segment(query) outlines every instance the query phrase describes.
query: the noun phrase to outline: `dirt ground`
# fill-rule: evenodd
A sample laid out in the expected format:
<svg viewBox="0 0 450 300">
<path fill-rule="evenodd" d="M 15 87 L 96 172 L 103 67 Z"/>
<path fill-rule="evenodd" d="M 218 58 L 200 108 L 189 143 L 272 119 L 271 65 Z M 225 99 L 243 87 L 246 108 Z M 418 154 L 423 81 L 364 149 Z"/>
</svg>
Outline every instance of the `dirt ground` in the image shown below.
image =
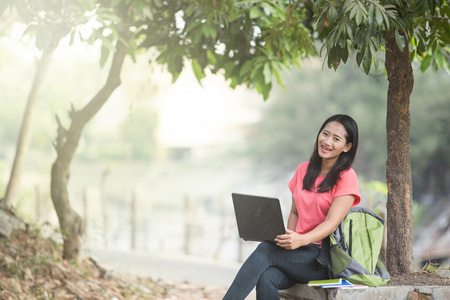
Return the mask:
<svg viewBox="0 0 450 300">
<path fill-rule="evenodd" d="M 48 300 L 53 299 L 71 299 L 84 300 L 109 299 L 113 300 L 126 299 L 221 299 L 226 291 L 222 289 L 199 286 L 187 283 L 176 284 L 128 275 L 110 274 L 92 259 L 82 258 L 78 261 L 64 261 L 61 256 L 61 245 L 49 239 L 42 239 L 37 232 L 16 230 L 12 234 L 9 239 L 5 238 L 0 239 L 0 300 L 21 299 L 27 300 L 38 299 Z"/>
<path fill-rule="evenodd" d="M 405 285 L 414 286 L 450 286 L 450 269 L 447 267 L 445 268 L 436 263 L 428 262 L 420 271 L 414 272 L 410 274 L 390 274 L 391 278 L 387 285 L 392 286 L 407 286 Z"/>
<path fill-rule="evenodd" d="M 91 259 L 82 258 L 78 261 L 64 261 L 61 256 L 61 245 L 50 239 L 44 239 L 35 231 L 27 231 L 17 230 L 8 238 L 0 238 L 0 300 L 25 299 L 29 300 L 36 299 L 48 300 L 53 299 L 75 299 L 79 300 L 88 299 L 150 299 L 221 299 L 226 290 L 211 287 L 204 287 L 187 283 L 177 284 L 133 276 L 117 275 L 110 274 Z M 431 286 L 441 285 L 450 286 L 450 278 L 438 275 L 434 272 L 421 272 L 405 275 L 393 275 L 389 285 L 426 285 Z"/>
<path fill-rule="evenodd" d="M 441 275 L 430 272 L 420 271 L 422 272 L 416 272 L 409 274 L 397 275 L 399 274 L 391 274 L 391 279 L 387 285 L 390 286 L 446 286 L 450 286 L 450 277 L 445 277 Z"/>
</svg>

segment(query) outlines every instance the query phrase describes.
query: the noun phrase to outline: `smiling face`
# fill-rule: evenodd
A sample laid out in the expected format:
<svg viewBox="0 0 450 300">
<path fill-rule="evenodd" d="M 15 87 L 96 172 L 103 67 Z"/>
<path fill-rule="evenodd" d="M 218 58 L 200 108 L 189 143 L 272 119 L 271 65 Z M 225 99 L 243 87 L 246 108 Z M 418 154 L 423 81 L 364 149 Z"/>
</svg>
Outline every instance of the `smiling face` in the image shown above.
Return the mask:
<svg viewBox="0 0 450 300">
<path fill-rule="evenodd" d="M 317 142 L 318 148 L 318 153 L 322 160 L 334 164 L 337 160 L 342 152 L 347 152 L 352 148 L 352 143 L 347 143 L 347 132 L 344 126 L 340 122 L 332 121 L 326 124 L 326 125 L 319 134 Z"/>
</svg>

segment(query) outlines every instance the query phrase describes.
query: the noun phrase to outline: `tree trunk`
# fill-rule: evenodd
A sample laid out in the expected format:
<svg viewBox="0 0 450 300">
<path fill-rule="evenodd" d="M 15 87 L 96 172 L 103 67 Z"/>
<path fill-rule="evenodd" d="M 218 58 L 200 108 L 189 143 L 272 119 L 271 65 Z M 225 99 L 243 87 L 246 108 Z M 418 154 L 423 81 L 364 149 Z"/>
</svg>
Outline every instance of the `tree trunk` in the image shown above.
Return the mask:
<svg viewBox="0 0 450 300">
<path fill-rule="evenodd" d="M 41 58 L 38 63 L 37 70 L 34 79 L 32 87 L 28 96 L 27 105 L 23 117 L 16 147 L 16 151 L 12 168 L 5 194 L 5 202 L 8 207 L 11 207 L 16 201 L 20 185 L 20 181 L 24 162 L 31 140 L 32 125 L 33 123 L 34 115 L 38 102 L 40 94 L 42 88 L 42 84 L 48 73 L 48 70 L 51 63 L 53 51 L 46 51 L 44 50 Z"/>
<path fill-rule="evenodd" d="M 388 188 L 387 211 L 387 267 L 392 274 L 403 274 L 412 272 L 413 268 L 412 257 L 412 243 L 413 209 L 410 151 L 409 137 L 410 133 L 410 114 L 409 110 L 410 98 L 413 89 L 414 81 L 412 66 L 409 60 L 408 43 L 402 53 L 398 47 L 394 35 L 388 32 L 387 37 L 385 64 L 389 82 L 387 100 L 387 118 L 386 122 L 387 138 L 387 151 L 386 176 Z"/>
<path fill-rule="evenodd" d="M 119 40 L 112 61 L 107 80 L 102 89 L 89 102 L 82 110 L 76 111 L 73 107 L 69 114 L 72 121 L 68 130 L 64 129 L 58 119 L 58 133 L 54 146 L 57 153 L 57 157 L 52 167 L 51 174 L 51 196 L 59 220 L 61 232 L 64 240 L 63 255 L 63 259 L 77 259 L 81 249 L 81 237 L 84 232 L 84 227 L 83 220 L 75 210 L 71 208 L 67 187 L 70 174 L 70 165 L 77 148 L 82 132 L 86 124 L 90 121 L 106 102 L 115 89 L 120 85 L 120 75 L 124 60 L 127 53 L 127 46 Z M 128 36 L 122 36 L 123 40 L 128 41 Z"/>
</svg>

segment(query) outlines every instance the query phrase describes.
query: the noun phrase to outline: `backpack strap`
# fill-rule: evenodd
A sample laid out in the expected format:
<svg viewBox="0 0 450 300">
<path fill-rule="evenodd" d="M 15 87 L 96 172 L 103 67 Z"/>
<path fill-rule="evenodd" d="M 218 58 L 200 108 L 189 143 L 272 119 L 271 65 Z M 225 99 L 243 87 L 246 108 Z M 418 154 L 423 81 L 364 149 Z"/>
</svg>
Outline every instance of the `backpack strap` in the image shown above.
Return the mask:
<svg viewBox="0 0 450 300">
<path fill-rule="evenodd" d="M 319 254 L 316 259 L 316 260 L 323 268 L 327 268 L 329 264 L 330 260 L 330 239 L 328 235 L 327 237 L 322 240 L 322 245 Z"/>
<path fill-rule="evenodd" d="M 334 278 L 333 275 L 331 268 L 330 259 L 330 237 L 328 236 L 322 240 L 322 245 L 319 254 L 316 258 L 316 260 L 322 269 L 327 269 L 329 277 L 330 278 Z"/>
</svg>

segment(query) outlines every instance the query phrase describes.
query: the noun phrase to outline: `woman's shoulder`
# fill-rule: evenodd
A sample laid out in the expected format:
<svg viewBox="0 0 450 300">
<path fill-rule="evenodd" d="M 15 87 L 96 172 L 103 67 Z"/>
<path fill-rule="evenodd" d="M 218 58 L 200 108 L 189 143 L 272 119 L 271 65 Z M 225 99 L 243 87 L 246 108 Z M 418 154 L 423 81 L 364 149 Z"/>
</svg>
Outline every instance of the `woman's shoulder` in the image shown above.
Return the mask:
<svg viewBox="0 0 450 300">
<path fill-rule="evenodd" d="M 342 171 L 341 176 L 345 176 L 343 175 L 350 176 L 356 176 L 356 174 L 355 170 L 351 167 L 349 169 Z"/>
<path fill-rule="evenodd" d="M 300 163 L 298 167 L 299 168 L 303 169 L 307 169 L 308 165 L 309 165 L 309 161 L 305 161 L 301 163 Z"/>
<path fill-rule="evenodd" d="M 302 173 L 305 174 L 307 170 L 309 163 L 309 161 L 306 161 L 301 163 L 297 166 L 296 172 L 298 173 Z"/>
<path fill-rule="evenodd" d="M 356 180 L 357 180 L 357 175 L 354 169 L 350 167 L 350 168 L 341 172 L 340 176 L 341 180 L 339 181 Z"/>
<path fill-rule="evenodd" d="M 310 162 L 306 161 L 299 164 L 295 170 L 295 174 L 294 177 L 299 176 L 304 176 L 304 174 L 306 174 L 309 163 Z"/>
</svg>

